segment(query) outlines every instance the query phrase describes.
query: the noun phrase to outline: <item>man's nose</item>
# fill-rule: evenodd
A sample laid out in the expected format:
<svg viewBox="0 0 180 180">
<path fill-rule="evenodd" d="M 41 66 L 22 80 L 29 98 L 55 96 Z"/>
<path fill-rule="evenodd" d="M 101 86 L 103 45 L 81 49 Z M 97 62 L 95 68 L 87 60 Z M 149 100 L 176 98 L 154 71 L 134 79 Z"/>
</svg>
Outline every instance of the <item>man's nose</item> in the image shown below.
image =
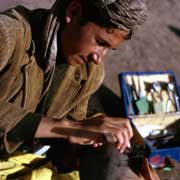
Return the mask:
<svg viewBox="0 0 180 180">
<path fill-rule="evenodd" d="M 105 50 L 102 50 L 98 52 L 91 53 L 90 58 L 91 56 L 91 60 L 96 64 L 98 64 L 102 63 L 102 61 L 107 52 L 107 49 L 103 49 Z"/>
</svg>

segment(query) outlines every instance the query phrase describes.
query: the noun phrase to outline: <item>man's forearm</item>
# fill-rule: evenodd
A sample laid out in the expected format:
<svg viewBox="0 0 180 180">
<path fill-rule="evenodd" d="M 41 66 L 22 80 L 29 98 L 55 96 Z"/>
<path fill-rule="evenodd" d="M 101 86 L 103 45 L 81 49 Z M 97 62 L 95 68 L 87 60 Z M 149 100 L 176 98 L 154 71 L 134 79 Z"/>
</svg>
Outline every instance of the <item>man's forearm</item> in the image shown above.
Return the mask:
<svg viewBox="0 0 180 180">
<path fill-rule="evenodd" d="M 117 147 L 122 153 L 129 144 L 129 141 L 131 138 L 133 134 L 131 126 L 129 120 L 122 118 L 116 118 L 105 116 L 97 116 L 99 117 L 87 119 L 83 121 L 74 121 L 67 119 L 54 119 L 46 117 L 42 117 L 39 125 L 35 134 L 36 139 L 37 138 L 61 138 L 66 139 L 72 143 L 84 145 L 89 144 L 101 144 L 105 142 L 115 144 Z"/>
<path fill-rule="evenodd" d="M 61 128 L 71 128 L 72 125 L 70 124 L 73 124 L 68 121 L 63 119 L 62 120 L 60 119 L 56 120 L 58 119 L 48 118 L 50 117 L 44 117 L 44 115 L 41 119 L 38 127 L 35 134 L 35 138 L 62 138 L 66 139 L 67 137 L 68 136 L 63 134 L 57 133 L 53 133 L 52 129 L 56 127 Z"/>
</svg>

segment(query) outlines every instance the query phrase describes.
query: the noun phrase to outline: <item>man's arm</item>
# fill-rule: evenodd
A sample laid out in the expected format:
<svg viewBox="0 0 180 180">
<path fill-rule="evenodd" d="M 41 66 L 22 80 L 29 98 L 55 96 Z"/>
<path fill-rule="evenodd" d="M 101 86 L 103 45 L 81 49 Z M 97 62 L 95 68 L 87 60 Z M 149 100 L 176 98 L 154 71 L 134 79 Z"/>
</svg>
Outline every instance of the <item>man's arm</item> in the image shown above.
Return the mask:
<svg viewBox="0 0 180 180">
<path fill-rule="evenodd" d="M 1 145 L 0 143 L 1 149 L 5 149 L 6 151 L 10 153 L 16 150 L 19 145 L 23 142 L 19 130 L 15 130 L 18 125 L 18 127 L 23 127 L 28 130 L 31 127 L 26 126 L 24 121 L 33 123 L 37 119 L 38 119 L 40 115 L 32 114 L 30 120 L 28 111 L 13 103 L 9 102 L 10 94 L 9 90 L 13 83 L 14 83 L 15 79 L 13 72 L 15 72 L 16 68 L 20 68 L 21 55 L 19 51 L 19 56 L 15 57 L 15 51 L 18 51 L 18 47 L 22 51 L 26 51 L 30 40 L 24 37 L 27 32 L 26 25 L 13 15 L 10 16 L 5 14 L 1 14 L 0 17 L 0 90 L 1 88 L 0 95 L 0 131 Z M 18 43 L 22 44 L 22 46 L 18 46 Z M 14 132 L 18 132 L 20 134 L 14 134 Z M 21 121 L 23 123 L 20 125 Z M 38 120 L 37 123 L 38 126 Z"/>
<path fill-rule="evenodd" d="M 36 139 L 37 138 L 64 138 L 68 140 L 73 143 L 84 145 L 91 144 L 109 143 L 109 138 L 108 140 L 108 136 L 115 137 L 116 141 L 117 142 L 114 142 L 117 148 L 122 153 L 129 144 L 129 141 L 133 135 L 132 130 L 132 129 L 128 120 L 124 118 L 115 118 L 104 116 L 100 116 L 95 118 L 81 121 L 74 121 L 66 119 L 63 119 L 59 120 L 46 117 L 42 117 L 41 121 L 35 134 Z"/>
</svg>

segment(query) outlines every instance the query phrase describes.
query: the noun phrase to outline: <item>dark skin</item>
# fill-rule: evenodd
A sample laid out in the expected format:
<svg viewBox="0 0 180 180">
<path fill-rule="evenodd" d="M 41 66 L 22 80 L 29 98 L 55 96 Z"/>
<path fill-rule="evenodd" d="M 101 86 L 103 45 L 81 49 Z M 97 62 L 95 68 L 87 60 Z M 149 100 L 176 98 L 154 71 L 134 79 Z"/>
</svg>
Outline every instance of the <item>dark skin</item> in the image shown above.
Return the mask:
<svg viewBox="0 0 180 180">
<path fill-rule="evenodd" d="M 97 25 L 95 23 L 89 22 L 84 25 L 80 25 L 81 17 L 82 13 L 81 5 L 77 1 L 73 1 L 69 6 L 67 9 L 66 24 L 65 30 L 61 33 L 62 47 L 64 55 L 67 59 L 67 62 L 72 65 L 83 64 L 92 61 L 96 64 L 102 63 L 104 57 L 109 49 L 116 49 L 125 39 L 128 36 L 129 32 L 124 31 L 117 29 L 109 28 L 104 28 Z M 75 9 L 79 9 L 75 12 L 73 14 L 78 14 L 73 16 L 72 15 L 72 11 L 76 11 L 77 10 Z"/>
<path fill-rule="evenodd" d="M 61 34 L 61 38 L 62 50 L 63 56 L 67 59 L 67 63 L 74 66 L 77 66 L 81 64 L 85 64 L 92 61 L 96 64 L 103 63 L 103 59 L 109 49 L 115 49 L 125 40 L 129 33 L 118 29 L 109 29 L 101 27 L 96 24 L 92 22 L 88 22 L 84 25 L 79 24 L 82 17 L 82 6 L 80 1 L 74 0 L 68 5 L 66 12 L 66 25 Z M 38 128 L 35 136 L 38 138 L 64 138 L 68 140 L 73 143 L 84 145 L 92 145 L 95 147 L 101 146 L 104 142 L 108 142 L 106 134 L 109 134 L 115 138 L 116 142 L 116 146 L 119 151 L 122 152 L 128 147 L 130 139 L 133 135 L 132 129 L 130 124 L 128 120 L 124 118 L 116 118 L 105 116 L 100 116 L 90 120 L 86 120 L 79 122 L 68 120 L 60 120 L 56 121 L 52 118 L 44 117 L 42 118 Z M 61 134 L 61 131 L 57 132 L 53 131 L 54 128 L 64 129 L 74 129 L 71 133 L 66 132 Z M 92 136 L 87 132 L 91 131 L 95 132 Z M 72 132 L 76 132 L 73 136 Z"/>
</svg>

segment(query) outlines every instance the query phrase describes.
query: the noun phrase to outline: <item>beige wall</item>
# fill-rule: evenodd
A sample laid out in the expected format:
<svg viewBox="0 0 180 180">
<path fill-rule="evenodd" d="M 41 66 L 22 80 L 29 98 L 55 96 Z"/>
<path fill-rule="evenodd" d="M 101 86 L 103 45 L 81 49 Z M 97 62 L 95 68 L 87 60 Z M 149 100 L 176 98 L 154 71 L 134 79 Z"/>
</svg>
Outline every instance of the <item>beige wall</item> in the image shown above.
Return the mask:
<svg viewBox="0 0 180 180">
<path fill-rule="evenodd" d="M 9 8 L 20 4 L 23 5 L 32 9 L 37 8 L 47 8 L 51 6 L 54 1 L 55 0 L 0 0 L 0 11 L 2 11 Z"/>
</svg>

